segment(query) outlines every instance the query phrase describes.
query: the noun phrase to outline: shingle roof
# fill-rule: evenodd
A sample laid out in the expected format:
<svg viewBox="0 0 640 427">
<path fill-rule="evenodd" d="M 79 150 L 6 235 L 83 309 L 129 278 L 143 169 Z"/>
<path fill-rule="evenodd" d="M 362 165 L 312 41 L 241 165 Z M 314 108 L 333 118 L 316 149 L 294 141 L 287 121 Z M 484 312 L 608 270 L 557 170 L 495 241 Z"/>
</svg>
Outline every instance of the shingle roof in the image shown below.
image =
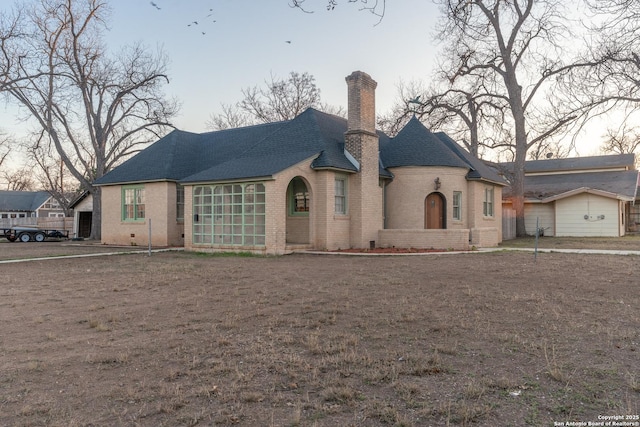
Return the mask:
<svg viewBox="0 0 640 427">
<path fill-rule="evenodd" d="M 315 169 L 335 169 L 356 172 L 357 168 L 345 154 L 344 135 L 347 129 L 347 121 L 343 118 L 320 112 L 314 109 L 308 109 L 294 119 L 288 121 L 199 134 L 175 130 L 96 181 L 96 185 L 101 185 L 168 180 L 188 183 L 261 178 L 268 177 L 306 159 L 312 159 L 311 167 Z M 498 175 L 473 158 L 444 134 L 433 134 L 414 117 L 394 139 L 378 131 L 380 149 L 380 176 L 392 178 L 392 173 L 386 168 L 404 166 L 448 166 L 469 169 L 468 179 L 485 179 L 498 183 L 504 182 Z"/>
<path fill-rule="evenodd" d="M 276 130 L 228 160 L 215 163 L 209 168 L 192 175 L 185 177 L 182 181 L 186 183 L 250 178 L 270 176 L 308 158 L 316 156 L 311 166 L 315 168 L 335 168 L 356 171 L 356 167 L 348 160 L 344 153 L 344 133 L 346 129 L 346 123 L 344 119 L 326 114 L 313 109 L 308 109 L 293 120 L 280 124 Z"/>
<path fill-rule="evenodd" d="M 581 188 L 598 190 L 617 195 L 627 200 L 635 200 L 638 183 L 638 171 L 591 172 L 564 174 L 525 176 L 525 198 L 531 200 L 543 200 Z M 503 190 L 503 197 L 507 198 L 512 195 L 511 186 Z"/>
<path fill-rule="evenodd" d="M 470 168 L 470 170 L 467 175 L 467 179 L 472 180 L 485 180 L 506 186 L 508 183 L 505 179 L 494 170 L 486 165 L 483 161 L 473 156 L 459 145 L 451 138 L 443 132 L 438 132 L 434 134 L 450 149 L 466 162 Z"/>
<path fill-rule="evenodd" d="M 555 159 L 546 159 L 525 161 L 525 172 L 530 173 L 543 172 L 599 169 L 622 168 L 635 169 L 635 154 L 630 154 L 619 154 Z M 501 166 L 510 170 L 514 167 L 512 162 L 500 163 Z"/>
<path fill-rule="evenodd" d="M 38 191 L 34 192 L 26 191 L 0 191 L 0 211 L 13 212 L 32 212 L 36 210 L 49 199 L 50 196 L 48 192 L 44 191 Z"/>
<path fill-rule="evenodd" d="M 257 141 L 262 139 L 280 126 L 283 122 L 274 123 L 199 134 L 178 130 L 173 131 L 94 182 L 99 185 L 122 183 L 167 180 L 173 180 L 178 181 L 197 172 L 208 168 L 212 165 L 227 161 L 237 156 Z"/>
<path fill-rule="evenodd" d="M 463 168 L 470 167 L 462 159 L 453 152 L 437 137 L 432 133 L 414 116 L 399 133 L 381 148 L 380 156 L 385 167 L 389 168 L 407 166 L 447 166 Z"/>
</svg>

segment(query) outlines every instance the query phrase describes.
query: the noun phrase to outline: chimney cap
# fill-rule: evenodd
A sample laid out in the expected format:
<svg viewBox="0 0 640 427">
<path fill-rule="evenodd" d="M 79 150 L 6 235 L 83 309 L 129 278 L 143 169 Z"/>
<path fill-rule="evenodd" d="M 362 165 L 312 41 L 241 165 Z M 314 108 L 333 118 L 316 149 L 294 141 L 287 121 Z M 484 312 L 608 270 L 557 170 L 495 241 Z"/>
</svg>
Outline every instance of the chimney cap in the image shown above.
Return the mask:
<svg viewBox="0 0 640 427">
<path fill-rule="evenodd" d="M 372 85 L 374 89 L 377 85 L 377 82 L 373 80 L 371 76 L 368 74 L 362 71 L 357 70 L 359 71 L 354 71 L 348 76 L 344 79 L 348 82 L 358 82 L 358 81 Z"/>
</svg>

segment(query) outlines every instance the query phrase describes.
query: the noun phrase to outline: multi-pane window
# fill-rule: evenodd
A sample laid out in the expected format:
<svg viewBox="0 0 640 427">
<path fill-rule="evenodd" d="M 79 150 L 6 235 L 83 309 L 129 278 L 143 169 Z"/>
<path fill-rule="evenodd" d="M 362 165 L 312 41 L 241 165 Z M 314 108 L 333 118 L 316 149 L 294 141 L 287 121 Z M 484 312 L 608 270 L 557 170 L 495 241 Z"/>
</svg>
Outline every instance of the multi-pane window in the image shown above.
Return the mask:
<svg viewBox="0 0 640 427">
<path fill-rule="evenodd" d="M 59 209 L 61 208 L 59 202 L 54 198 L 50 198 L 47 202 L 46 201 L 42 207 L 44 209 Z"/>
<path fill-rule="evenodd" d="M 142 221 L 145 217 L 145 206 L 144 187 L 125 187 L 122 191 L 122 221 Z"/>
<path fill-rule="evenodd" d="M 487 187 L 484 192 L 483 211 L 483 215 L 489 217 L 494 217 L 494 187 Z"/>
<path fill-rule="evenodd" d="M 335 208 L 334 212 L 337 214 L 344 215 L 347 213 L 347 181 L 346 177 L 336 177 L 335 182 Z"/>
<path fill-rule="evenodd" d="M 183 221 L 184 219 L 184 188 L 181 184 L 176 184 L 176 217 L 177 221 Z"/>
<path fill-rule="evenodd" d="M 453 199 L 452 201 L 453 205 L 453 209 L 452 213 L 454 221 L 455 220 L 461 220 L 462 218 L 462 192 L 458 191 L 454 191 L 453 194 Z"/>
<path fill-rule="evenodd" d="M 265 221 L 266 217 L 265 186 L 261 183 L 244 184 L 231 184 L 208 186 L 195 186 L 193 194 L 193 244 L 265 246 Z"/>
<path fill-rule="evenodd" d="M 297 177 L 291 181 L 289 187 L 290 213 L 294 215 L 308 215 L 309 209 L 309 195 L 307 187 L 304 181 L 301 178 Z"/>
</svg>

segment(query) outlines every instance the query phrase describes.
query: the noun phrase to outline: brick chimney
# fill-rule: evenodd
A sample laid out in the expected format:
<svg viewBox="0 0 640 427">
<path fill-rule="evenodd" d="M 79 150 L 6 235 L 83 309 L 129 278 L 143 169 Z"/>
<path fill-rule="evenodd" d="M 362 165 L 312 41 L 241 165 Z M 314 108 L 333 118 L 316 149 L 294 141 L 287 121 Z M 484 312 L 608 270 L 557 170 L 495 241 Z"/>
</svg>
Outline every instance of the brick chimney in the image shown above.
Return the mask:
<svg viewBox="0 0 640 427">
<path fill-rule="evenodd" d="M 348 86 L 348 116 L 347 131 L 345 135 L 345 149 L 358 162 L 359 172 L 349 177 L 349 214 L 351 218 L 350 225 L 350 243 L 352 247 L 361 248 L 368 248 L 373 241 L 377 240 L 378 232 L 383 226 L 382 190 L 379 184 L 379 142 L 375 127 L 375 91 L 377 84 L 369 75 L 361 71 L 355 71 L 345 79 Z"/>
<path fill-rule="evenodd" d="M 375 131 L 375 91 L 377 84 L 369 75 L 361 71 L 355 71 L 345 78 L 348 86 L 348 123 L 346 143 L 346 150 L 360 163 L 362 159 L 362 142 L 361 138 L 349 138 L 350 135 L 358 135 L 362 134 L 375 136 L 377 138 Z M 377 149 L 377 140 L 375 143 Z"/>
</svg>

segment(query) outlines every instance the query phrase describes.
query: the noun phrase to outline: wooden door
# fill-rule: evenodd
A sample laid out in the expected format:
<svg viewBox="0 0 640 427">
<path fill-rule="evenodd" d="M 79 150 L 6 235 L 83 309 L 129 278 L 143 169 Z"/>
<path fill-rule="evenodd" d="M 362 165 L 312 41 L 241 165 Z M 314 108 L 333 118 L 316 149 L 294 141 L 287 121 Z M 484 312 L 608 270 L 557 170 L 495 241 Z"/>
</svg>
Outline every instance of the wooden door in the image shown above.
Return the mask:
<svg viewBox="0 0 640 427">
<path fill-rule="evenodd" d="M 444 229 L 444 204 L 443 199 L 441 195 L 437 193 L 430 193 L 425 200 L 425 229 Z"/>
</svg>

